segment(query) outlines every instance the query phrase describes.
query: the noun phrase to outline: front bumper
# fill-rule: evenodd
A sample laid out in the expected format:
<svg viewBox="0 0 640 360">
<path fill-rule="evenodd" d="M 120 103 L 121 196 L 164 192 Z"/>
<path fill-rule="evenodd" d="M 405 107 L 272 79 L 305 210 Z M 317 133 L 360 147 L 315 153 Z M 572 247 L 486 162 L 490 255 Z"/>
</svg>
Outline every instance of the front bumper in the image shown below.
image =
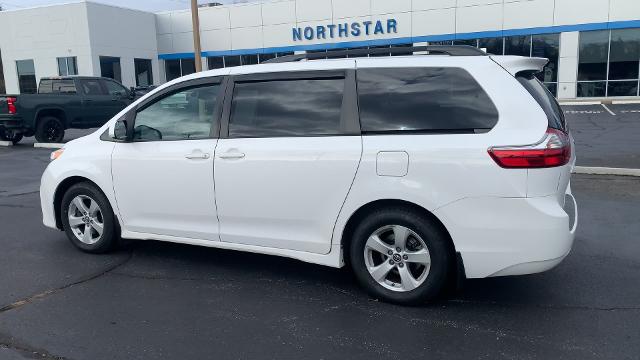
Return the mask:
<svg viewBox="0 0 640 360">
<path fill-rule="evenodd" d="M 58 229 L 55 215 L 54 202 L 55 193 L 57 182 L 47 167 L 42 175 L 40 189 L 40 198 L 43 217 L 43 224 L 48 227 Z"/>
<path fill-rule="evenodd" d="M 531 198 L 468 198 L 453 203 L 436 210 L 435 214 L 444 224 L 449 231 L 457 251 L 461 254 L 464 262 L 466 277 L 471 278 L 479 278 L 497 276 L 529 274 L 549 270 L 561 262 L 570 252 L 574 239 L 577 226 L 577 207 L 573 196 L 568 189 L 564 199 L 558 200 L 557 195 Z"/>
</svg>

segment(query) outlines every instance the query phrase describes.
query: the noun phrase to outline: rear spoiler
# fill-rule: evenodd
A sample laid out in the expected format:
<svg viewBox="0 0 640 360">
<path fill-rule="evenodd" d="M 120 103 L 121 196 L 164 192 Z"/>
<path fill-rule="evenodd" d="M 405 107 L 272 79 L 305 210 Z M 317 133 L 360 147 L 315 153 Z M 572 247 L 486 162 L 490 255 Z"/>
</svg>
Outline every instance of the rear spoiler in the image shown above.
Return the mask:
<svg viewBox="0 0 640 360">
<path fill-rule="evenodd" d="M 490 56 L 491 59 L 503 68 L 512 75 L 515 76 L 519 73 L 524 72 L 531 72 L 536 73 L 542 71 L 544 67 L 548 62 L 549 60 L 545 58 L 532 57 L 514 56 Z"/>
</svg>

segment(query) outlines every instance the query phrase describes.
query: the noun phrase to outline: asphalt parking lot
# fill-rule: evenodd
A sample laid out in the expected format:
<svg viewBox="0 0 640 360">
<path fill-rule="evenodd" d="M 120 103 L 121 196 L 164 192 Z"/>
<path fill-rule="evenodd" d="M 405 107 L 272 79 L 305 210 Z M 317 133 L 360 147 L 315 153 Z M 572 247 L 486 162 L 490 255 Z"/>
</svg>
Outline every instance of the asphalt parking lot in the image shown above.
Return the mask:
<svg viewBox="0 0 640 360">
<path fill-rule="evenodd" d="M 640 104 L 618 104 L 616 105 L 586 105 L 563 106 L 568 123 L 575 140 L 577 157 L 577 165 L 584 166 L 629 168 L 640 168 Z"/>
<path fill-rule="evenodd" d="M 640 349 L 640 177 L 573 175 L 572 187 L 580 209 L 579 227 L 573 251 L 563 263 L 547 273 L 518 277 L 466 280 L 463 291 L 430 306 L 404 307 L 373 301 L 359 288 L 348 270 L 326 268 L 283 258 L 159 242 L 136 242 L 110 255 L 87 255 L 75 250 L 62 233 L 42 227 L 38 194 L 39 178 L 48 161 L 49 150 L 36 149 L 26 144 L 0 149 L 0 305 L 0 359 L 336 359 L 639 359 Z M 639 167 L 640 114 L 616 113 L 617 105 L 609 108 L 617 115 L 611 115 L 600 106 L 593 106 L 598 113 L 566 113 L 576 137 L 579 166 Z M 591 108 L 580 105 L 579 112 Z"/>
</svg>

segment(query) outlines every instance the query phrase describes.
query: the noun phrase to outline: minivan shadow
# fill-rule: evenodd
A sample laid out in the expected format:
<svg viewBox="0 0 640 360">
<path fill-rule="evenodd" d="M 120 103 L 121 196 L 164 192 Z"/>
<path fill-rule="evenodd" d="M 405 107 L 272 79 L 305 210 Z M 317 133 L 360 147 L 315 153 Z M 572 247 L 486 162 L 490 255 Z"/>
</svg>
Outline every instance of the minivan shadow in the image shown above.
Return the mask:
<svg viewBox="0 0 640 360">
<path fill-rule="evenodd" d="M 343 294 L 347 293 L 357 301 L 369 301 L 373 300 L 360 288 L 348 266 L 339 269 L 307 263 L 289 258 L 222 249 L 154 241 L 135 241 L 126 246 L 132 250 L 134 255 L 130 261 L 116 272 L 131 276 L 199 280 L 224 280 L 250 284 L 258 280 L 277 282 L 278 286 L 293 286 L 304 295 L 312 287 L 321 286 Z M 437 306 L 449 303 L 460 304 L 533 304 L 550 301 L 550 291 L 543 274 L 523 276 L 465 280 L 461 291 L 449 293 L 430 306 Z"/>
</svg>

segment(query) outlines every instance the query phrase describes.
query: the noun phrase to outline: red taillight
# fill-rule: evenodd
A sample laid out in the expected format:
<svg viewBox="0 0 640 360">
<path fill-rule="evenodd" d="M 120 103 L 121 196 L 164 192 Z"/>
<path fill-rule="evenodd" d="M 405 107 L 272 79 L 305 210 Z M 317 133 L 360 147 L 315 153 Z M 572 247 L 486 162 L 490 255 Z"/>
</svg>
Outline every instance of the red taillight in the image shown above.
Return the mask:
<svg viewBox="0 0 640 360">
<path fill-rule="evenodd" d="M 15 103 L 17 99 L 14 97 L 7 97 L 6 100 L 8 108 L 8 113 L 11 114 L 16 114 L 17 110 L 15 104 Z"/>
<path fill-rule="evenodd" d="M 542 140 L 535 144 L 522 146 L 498 146 L 489 148 L 488 152 L 497 164 L 504 168 L 543 168 L 561 166 L 567 164 L 571 157 L 571 142 L 569 136 L 565 133 L 556 129 L 548 128 Z"/>
</svg>

